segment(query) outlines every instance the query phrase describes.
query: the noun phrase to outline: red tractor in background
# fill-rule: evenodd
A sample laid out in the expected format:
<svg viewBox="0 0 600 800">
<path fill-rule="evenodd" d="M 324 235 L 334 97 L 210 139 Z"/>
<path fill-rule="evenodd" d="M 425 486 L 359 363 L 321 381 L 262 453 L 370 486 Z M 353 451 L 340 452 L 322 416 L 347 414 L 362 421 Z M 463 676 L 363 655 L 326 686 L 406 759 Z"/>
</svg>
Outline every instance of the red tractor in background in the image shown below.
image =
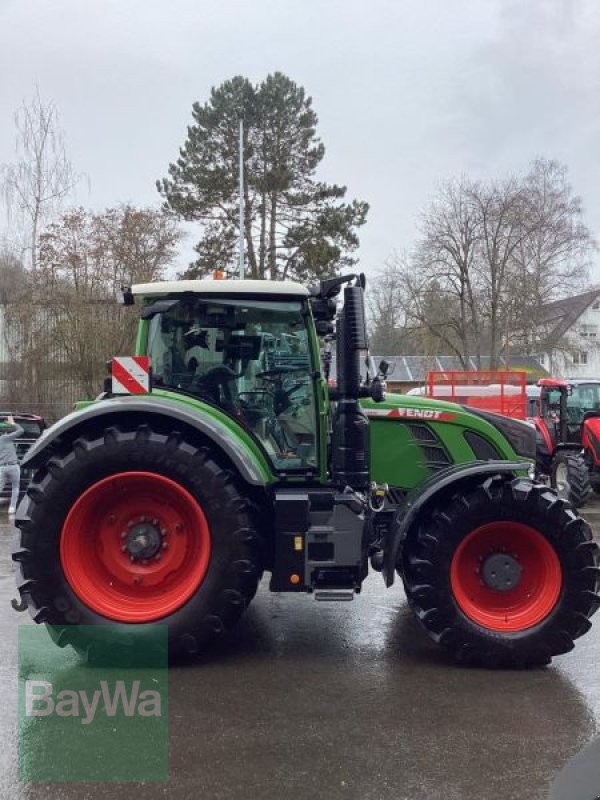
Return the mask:
<svg viewBox="0 0 600 800">
<path fill-rule="evenodd" d="M 584 505 L 593 487 L 600 495 L 600 380 L 566 380 L 555 378 L 541 378 L 536 386 L 527 386 L 527 375 L 524 371 L 505 370 L 501 371 L 446 371 L 430 372 L 428 378 L 427 395 L 465 405 L 479 413 L 490 412 L 513 418 L 526 419 L 536 427 L 536 474 L 543 479 L 547 479 L 560 496 L 576 507 Z"/>
<path fill-rule="evenodd" d="M 600 380 L 566 380 L 554 378 L 548 378 L 538 381 L 539 395 L 536 404 L 536 414 L 529 419 L 536 425 L 537 446 L 536 451 L 536 468 L 539 473 L 550 477 L 551 486 L 578 508 L 585 503 L 592 488 L 600 494 Z"/>
</svg>

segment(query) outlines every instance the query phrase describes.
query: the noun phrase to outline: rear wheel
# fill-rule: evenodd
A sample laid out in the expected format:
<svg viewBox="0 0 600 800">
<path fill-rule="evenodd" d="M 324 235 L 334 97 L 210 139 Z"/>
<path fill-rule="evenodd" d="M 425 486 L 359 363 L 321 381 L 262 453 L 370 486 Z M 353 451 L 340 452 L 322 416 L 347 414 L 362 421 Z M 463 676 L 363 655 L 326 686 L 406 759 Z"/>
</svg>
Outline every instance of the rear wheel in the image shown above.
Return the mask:
<svg viewBox="0 0 600 800">
<path fill-rule="evenodd" d="M 67 451 L 51 458 L 35 477 L 19 515 L 20 545 L 12 557 L 18 562 L 18 585 L 36 621 L 51 625 L 51 635 L 60 645 L 69 643 L 91 655 L 108 644 L 130 653 L 154 635 L 152 622 L 167 625 L 170 653 L 197 653 L 209 640 L 233 627 L 255 593 L 261 573 L 261 544 L 252 521 L 250 504 L 231 473 L 214 460 L 208 450 L 185 441 L 178 432 L 161 433 L 145 425 L 130 431 L 111 426 L 97 435 L 82 435 Z"/>
<path fill-rule="evenodd" d="M 402 569 L 408 599 L 418 618 L 432 638 L 452 651 L 459 662 L 494 667 L 525 667 L 549 663 L 552 656 L 572 650 L 574 640 L 589 629 L 591 616 L 598 607 L 600 551 L 593 541 L 590 527 L 562 500 L 543 486 L 519 479 L 509 480 L 496 476 L 464 495 L 457 495 L 449 502 L 429 510 L 416 529 L 411 530 L 403 552 Z"/>
<path fill-rule="evenodd" d="M 587 465 L 583 457 L 577 454 L 559 451 L 554 457 L 552 464 L 551 485 L 557 492 L 560 497 L 570 502 L 574 507 L 578 508 L 584 505 L 588 499 L 591 491 L 589 472 Z"/>
</svg>

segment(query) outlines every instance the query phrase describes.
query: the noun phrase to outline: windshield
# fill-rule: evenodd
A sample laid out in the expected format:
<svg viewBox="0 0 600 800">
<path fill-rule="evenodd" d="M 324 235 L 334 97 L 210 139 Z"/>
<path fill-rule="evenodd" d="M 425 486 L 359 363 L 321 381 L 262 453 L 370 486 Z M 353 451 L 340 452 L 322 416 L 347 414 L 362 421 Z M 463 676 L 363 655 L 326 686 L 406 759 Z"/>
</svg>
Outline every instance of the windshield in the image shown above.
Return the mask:
<svg viewBox="0 0 600 800">
<path fill-rule="evenodd" d="M 300 302 L 247 301 L 234 299 L 203 299 L 191 297 L 180 300 L 165 310 L 165 301 L 160 304 L 161 313 L 151 316 L 148 347 L 155 386 L 184 391 L 221 408 L 248 428 L 264 447 L 277 471 L 317 467 L 317 424 L 308 336 Z"/>
<path fill-rule="evenodd" d="M 575 384 L 570 387 L 570 391 L 567 397 L 567 410 L 568 422 L 571 424 L 580 424 L 583 420 L 585 413 L 592 411 L 600 411 L 600 384 Z"/>
</svg>

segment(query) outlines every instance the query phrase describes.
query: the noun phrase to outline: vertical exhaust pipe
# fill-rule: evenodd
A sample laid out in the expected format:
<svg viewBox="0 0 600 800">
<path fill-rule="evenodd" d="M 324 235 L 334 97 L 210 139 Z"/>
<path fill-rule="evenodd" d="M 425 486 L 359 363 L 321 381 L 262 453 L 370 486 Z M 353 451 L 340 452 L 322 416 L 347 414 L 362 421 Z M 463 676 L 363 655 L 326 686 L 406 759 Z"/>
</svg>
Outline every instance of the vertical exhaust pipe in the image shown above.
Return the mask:
<svg viewBox="0 0 600 800">
<path fill-rule="evenodd" d="M 356 490 L 365 490 L 370 486 L 369 453 L 369 422 L 358 402 L 360 394 L 360 374 L 361 352 L 368 349 L 363 289 L 365 276 L 361 276 L 356 285 L 346 286 L 344 290 L 344 305 L 338 316 L 337 327 L 337 403 L 333 423 L 332 450 L 332 478 L 335 484 L 341 487 L 349 486 Z"/>
</svg>

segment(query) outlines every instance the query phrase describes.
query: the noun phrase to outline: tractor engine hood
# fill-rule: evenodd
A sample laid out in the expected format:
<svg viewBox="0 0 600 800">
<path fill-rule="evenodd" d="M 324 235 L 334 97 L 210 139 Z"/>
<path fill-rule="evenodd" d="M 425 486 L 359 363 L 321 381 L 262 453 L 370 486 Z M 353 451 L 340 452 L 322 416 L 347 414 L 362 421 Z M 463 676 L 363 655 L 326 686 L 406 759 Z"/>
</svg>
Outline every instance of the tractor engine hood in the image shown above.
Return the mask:
<svg viewBox="0 0 600 800">
<path fill-rule="evenodd" d="M 470 407 L 463 407 L 468 411 L 486 420 L 500 431 L 510 443 L 516 453 L 521 456 L 534 460 L 536 456 L 536 436 L 535 427 L 532 423 L 507 417 L 499 414 Z"/>
</svg>

